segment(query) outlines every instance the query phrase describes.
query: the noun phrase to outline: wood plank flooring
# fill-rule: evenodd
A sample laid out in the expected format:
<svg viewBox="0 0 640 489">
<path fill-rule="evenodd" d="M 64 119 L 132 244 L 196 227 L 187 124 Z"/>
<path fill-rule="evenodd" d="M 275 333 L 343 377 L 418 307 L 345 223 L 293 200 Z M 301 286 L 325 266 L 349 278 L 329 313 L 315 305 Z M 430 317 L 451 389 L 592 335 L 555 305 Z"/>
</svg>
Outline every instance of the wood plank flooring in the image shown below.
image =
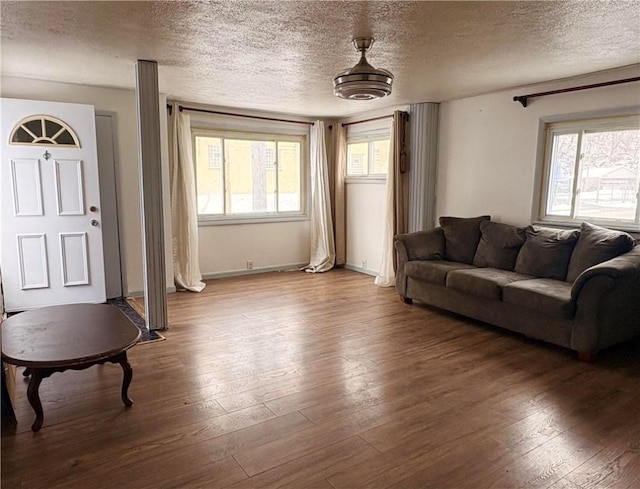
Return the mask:
<svg viewBox="0 0 640 489">
<path fill-rule="evenodd" d="M 203 294 L 178 293 L 168 296 L 170 329 L 164 333 L 167 341 L 137 345 L 128 353 L 135 375 L 129 392 L 135 405 L 127 410 L 120 401 L 121 368 L 110 364 L 52 375 L 40 386 L 45 416 L 41 432 L 30 432 L 33 414 L 26 398 L 26 383 L 18 370 L 16 429 L 2 429 L 2 488 L 112 488 L 292 488 L 344 489 L 361 488 L 462 488 L 640 489 L 640 339 L 604 351 L 595 364 L 580 363 L 574 353 L 422 305 L 402 305 L 394 290 L 374 287 L 373 278 L 343 269 L 321 274 L 284 272 L 209 281 Z"/>
</svg>

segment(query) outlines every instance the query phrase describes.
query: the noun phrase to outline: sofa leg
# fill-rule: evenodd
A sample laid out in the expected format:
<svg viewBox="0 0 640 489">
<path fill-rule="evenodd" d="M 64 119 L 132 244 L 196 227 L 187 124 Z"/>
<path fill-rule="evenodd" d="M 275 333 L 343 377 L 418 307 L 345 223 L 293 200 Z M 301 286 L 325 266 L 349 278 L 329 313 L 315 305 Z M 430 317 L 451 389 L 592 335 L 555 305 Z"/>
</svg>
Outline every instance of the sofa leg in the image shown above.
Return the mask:
<svg viewBox="0 0 640 489">
<path fill-rule="evenodd" d="M 402 295 L 400 295 L 400 301 L 406 304 L 411 305 L 413 301 L 411 298 L 406 297 Z"/>
<path fill-rule="evenodd" d="M 588 363 L 594 363 L 596 358 L 596 354 L 594 352 L 588 351 L 580 351 L 579 350 L 578 355 L 579 360 Z"/>
</svg>

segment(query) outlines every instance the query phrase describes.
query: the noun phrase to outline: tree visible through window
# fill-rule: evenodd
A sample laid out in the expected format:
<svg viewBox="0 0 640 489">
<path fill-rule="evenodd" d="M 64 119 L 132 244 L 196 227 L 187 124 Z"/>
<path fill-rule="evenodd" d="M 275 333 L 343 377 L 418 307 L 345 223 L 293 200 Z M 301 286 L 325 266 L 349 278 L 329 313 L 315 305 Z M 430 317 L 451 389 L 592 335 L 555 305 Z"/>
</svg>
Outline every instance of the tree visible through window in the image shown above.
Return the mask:
<svg viewBox="0 0 640 489">
<path fill-rule="evenodd" d="M 543 197 L 543 219 L 570 221 L 589 220 L 593 222 L 612 223 L 627 223 L 634 227 L 640 226 L 640 206 L 638 200 L 640 176 L 640 116 L 628 116 L 616 118 L 549 124 L 546 131 L 547 149 L 545 164 L 546 191 Z"/>
<path fill-rule="evenodd" d="M 234 133 L 221 133 L 215 134 L 211 131 L 194 130 L 194 150 L 196 170 L 198 214 L 202 217 L 220 218 L 229 217 L 254 217 L 280 215 L 303 214 L 303 155 L 304 137 L 269 135 L 255 137 Z"/>
</svg>

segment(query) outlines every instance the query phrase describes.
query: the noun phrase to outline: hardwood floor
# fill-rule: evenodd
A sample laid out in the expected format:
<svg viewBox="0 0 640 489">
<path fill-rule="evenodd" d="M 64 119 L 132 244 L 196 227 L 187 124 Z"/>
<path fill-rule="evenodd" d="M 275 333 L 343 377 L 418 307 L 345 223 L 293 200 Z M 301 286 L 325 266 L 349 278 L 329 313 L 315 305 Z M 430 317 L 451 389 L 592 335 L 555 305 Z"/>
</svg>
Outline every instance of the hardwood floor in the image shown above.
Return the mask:
<svg viewBox="0 0 640 489">
<path fill-rule="evenodd" d="M 322 274 L 285 272 L 210 281 L 202 294 L 179 293 L 168 296 L 171 329 L 165 332 L 166 341 L 138 345 L 128 352 L 135 376 L 129 392 L 135 405 L 125 409 L 120 400 L 121 367 L 109 364 L 55 375 L 43 382 L 40 392 L 44 407 L 44 426 L 37 434 L 29 430 L 34 415 L 26 400 L 26 385 L 18 373 L 15 431 L 2 430 L 2 488 L 16 488 L 245 488 L 270 487 L 334 489 L 369 488 L 471 488 L 640 489 L 640 339 L 604 351 L 595 365 L 580 362 L 572 352 L 418 304 L 401 304 L 394 290 L 374 287 L 372 277 L 341 269 Z"/>
</svg>

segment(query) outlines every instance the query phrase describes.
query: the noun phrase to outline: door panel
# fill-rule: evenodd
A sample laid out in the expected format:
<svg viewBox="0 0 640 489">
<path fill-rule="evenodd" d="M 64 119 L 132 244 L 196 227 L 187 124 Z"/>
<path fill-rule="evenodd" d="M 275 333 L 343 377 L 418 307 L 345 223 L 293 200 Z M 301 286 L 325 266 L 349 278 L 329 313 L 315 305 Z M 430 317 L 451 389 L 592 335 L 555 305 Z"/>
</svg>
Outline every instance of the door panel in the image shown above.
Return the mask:
<svg viewBox="0 0 640 489">
<path fill-rule="evenodd" d="M 90 283 L 89 276 L 89 270 L 87 258 L 87 237 L 86 233 L 60 233 L 60 244 L 63 287 L 86 285 Z"/>
<path fill-rule="evenodd" d="M 84 215 L 84 201 L 83 188 L 82 161 L 76 160 L 54 160 L 57 208 L 59 216 L 76 215 Z"/>
<path fill-rule="evenodd" d="M 2 230 L 0 262 L 2 269 L 5 309 L 10 312 L 57 304 L 93 302 L 100 303 L 106 301 L 99 182 L 96 143 L 95 114 L 92 106 L 84 105 L 9 99 L 0 99 L 0 127 L 2 210 Z M 28 137 L 14 139 L 15 144 L 9 144 L 13 128 L 26 121 L 45 135 L 62 144 L 45 144 L 34 140 L 41 135 L 31 130 L 32 145 Z M 54 137 L 61 127 L 69 133 L 68 137 Z M 62 124 L 43 122 L 43 117 L 58 119 Z"/>
<path fill-rule="evenodd" d="M 49 284 L 48 255 L 47 256 L 46 237 L 44 234 L 22 234 L 17 236 L 18 263 L 20 275 L 21 290 L 48 288 Z"/>
<path fill-rule="evenodd" d="M 16 217 L 29 216 L 43 216 L 42 195 L 42 191 L 40 173 L 40 163 L 38 159 L 16 159 L 10 161 L 11 169 L 12 190 L 14 214 Z"/>
</svg>

